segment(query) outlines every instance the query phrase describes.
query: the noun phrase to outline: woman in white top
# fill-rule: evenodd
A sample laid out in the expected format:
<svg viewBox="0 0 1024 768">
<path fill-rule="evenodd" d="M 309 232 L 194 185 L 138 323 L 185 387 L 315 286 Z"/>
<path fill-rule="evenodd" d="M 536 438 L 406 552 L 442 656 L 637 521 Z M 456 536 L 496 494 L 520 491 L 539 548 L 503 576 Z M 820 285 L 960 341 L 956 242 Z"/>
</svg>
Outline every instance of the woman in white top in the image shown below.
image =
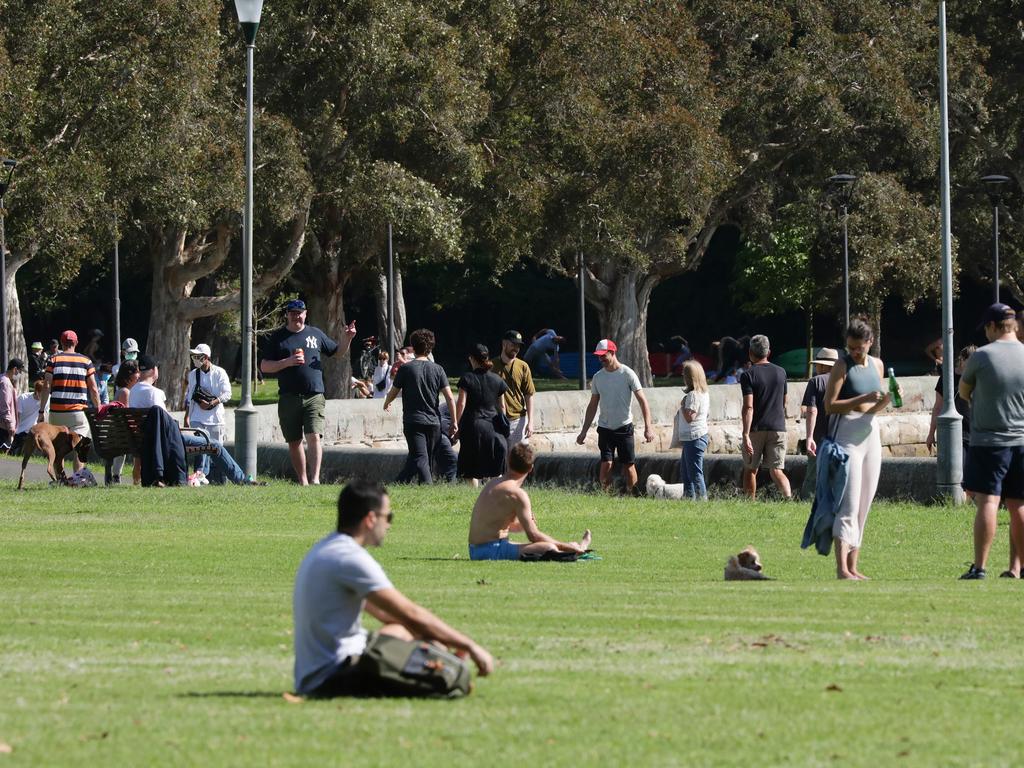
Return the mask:
<svg viewBox="0 0 1024 768">
<path fill-rule="evenodd" d="M 708 417 L 710 400 L 705 372 L 700 364 L 692 359 L 684 363 L 682 368 L 685 395 L 681 403 L 681 408 L 685 426 L 682 432 L 682 453 L 680 463 L 680 480 L 684 485 L 685 498 L 707 500 L 707 493 L 703 469 L 703 457 L 708 445 Z"/>
</svg>

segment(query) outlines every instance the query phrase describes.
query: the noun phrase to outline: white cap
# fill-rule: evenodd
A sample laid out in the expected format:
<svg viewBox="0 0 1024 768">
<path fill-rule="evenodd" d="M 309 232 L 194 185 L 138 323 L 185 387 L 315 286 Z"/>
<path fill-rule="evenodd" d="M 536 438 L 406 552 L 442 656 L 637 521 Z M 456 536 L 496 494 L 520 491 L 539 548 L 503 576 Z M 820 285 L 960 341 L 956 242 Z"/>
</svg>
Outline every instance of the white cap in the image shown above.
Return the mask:
<svg viewBox="0 0 1024 768">
<path fill-rule="evenodd" d="M 190 350 L 190 354 L 195 355 L 203 355 L 207 357 L 211 357 L 211 349 L 208 344 L 201 343 L 196 346 L 196 348 Z"/>
<path fill-rule="evenodd" d="M 123 341 L 122 346 L 122 351 L 127 352 L 138 352 L 140 351 L 138 343 L 134 338 L 128 337 Z"/>
</svg>

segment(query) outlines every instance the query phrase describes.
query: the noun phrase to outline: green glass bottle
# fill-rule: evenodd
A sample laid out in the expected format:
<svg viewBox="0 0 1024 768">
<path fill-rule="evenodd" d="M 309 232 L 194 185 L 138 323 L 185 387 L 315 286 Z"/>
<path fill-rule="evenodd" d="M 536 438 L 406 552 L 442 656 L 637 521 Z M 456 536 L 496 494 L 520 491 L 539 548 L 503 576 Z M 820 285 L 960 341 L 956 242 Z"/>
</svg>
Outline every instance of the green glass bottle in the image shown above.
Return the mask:
<svg viewBox="0 0 1024 768">
<path fill-rule="evenodd" d="M 902 398 L 899 391 L 899 387 L 892 367 L 888 368 L 889 384 L 889 393 L 890 391 L 892 405 L 896 408 L 901 408 L 903 404 Z"/>
</svg>

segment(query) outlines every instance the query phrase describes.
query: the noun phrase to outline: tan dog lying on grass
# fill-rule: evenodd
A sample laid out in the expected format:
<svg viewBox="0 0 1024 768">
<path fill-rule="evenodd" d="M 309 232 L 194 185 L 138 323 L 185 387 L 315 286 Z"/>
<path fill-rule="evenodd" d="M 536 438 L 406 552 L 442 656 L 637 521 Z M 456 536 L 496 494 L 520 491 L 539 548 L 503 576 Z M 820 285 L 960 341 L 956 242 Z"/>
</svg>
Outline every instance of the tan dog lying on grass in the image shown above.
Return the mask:
<svg viewBox="0 0 1024 768">
<path fill-rule="evenodd" d="M 748 546 L 738 554 L 729 557 L 724 572 L 725 581 L 740 580 L 770 580 L 764 574 L 759 554 L 752 546 Z"/>
<path fill-rule="evenodd" d="M 48 423 L 38 423 L 31 428 L 28 437 L 24 442 L 22 467 L 17 490 L 22 490 L 27 465 L 31 456 L 37 451 L 47 457 L 47 472 L 55 484 L 66 485 L 67 480 L 63 467 L 64 458 L 74 451 L 82 463 L 87 461 L 91 444 L 91 439 L 72 432 L 66 427 L 52 425 Z"/>
</svg>

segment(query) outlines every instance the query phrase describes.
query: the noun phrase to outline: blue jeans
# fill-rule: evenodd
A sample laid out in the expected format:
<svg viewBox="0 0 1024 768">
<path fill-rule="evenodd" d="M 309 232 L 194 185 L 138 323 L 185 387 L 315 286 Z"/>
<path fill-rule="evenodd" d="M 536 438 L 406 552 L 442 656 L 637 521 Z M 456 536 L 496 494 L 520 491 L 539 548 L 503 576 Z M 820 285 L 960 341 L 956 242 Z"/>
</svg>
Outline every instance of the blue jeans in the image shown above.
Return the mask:
<svg viewBox="0 0 1024 768">
<path fill-rule="evenodd" d="M 684 485 L 684 493 L 686 498 L 707 500 L 707 493 L 703 468 L 703 458 L 709 442 L 708 435 L 692 440 L 683 440 L 682 445 L 682 452 L 680 462 L 680 480 Z"/>
<path fill-rule="evenodd" d="M 211 456 L 211 465 L 210 480 L 211 484 L 223 484 L 228 481 L 237 484 L 243 483 L 246 479 L 243 471 L 230 454 L 224 449 L 222 443 L 211 441 L 212 445 L 216 446 L 218 452 Z M 181 436 L 183 443 L 186 447 L 193 446 L 206 446 L 206 440 L 199 436 L 183 432 Z"/>
</svg>

